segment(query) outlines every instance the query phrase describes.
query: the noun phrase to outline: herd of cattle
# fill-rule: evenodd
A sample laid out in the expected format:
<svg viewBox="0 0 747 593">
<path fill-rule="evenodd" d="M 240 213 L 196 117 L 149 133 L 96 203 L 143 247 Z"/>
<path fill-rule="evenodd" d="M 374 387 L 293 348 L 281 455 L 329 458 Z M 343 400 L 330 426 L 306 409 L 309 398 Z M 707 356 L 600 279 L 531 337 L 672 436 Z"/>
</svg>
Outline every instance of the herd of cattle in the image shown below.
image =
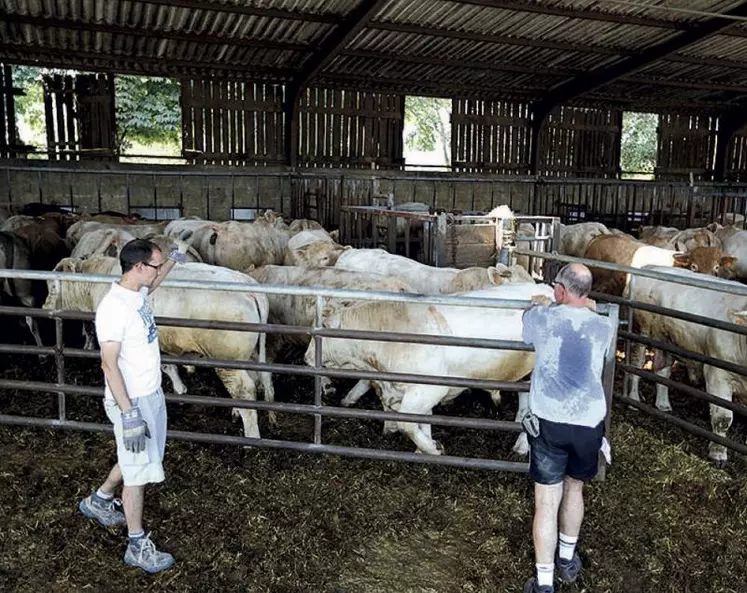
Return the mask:
<svg viewBox="0 0 747 593">
<path fill-rule="evenodd" d="M 510 266 L 475 267 L 462 270 L 430 267 L 380 249 L 356 249 L 338 244 L 336 235 L 310 220 L 287 220 L 269 211 L 252 222 L 219 222 L 190 218 L 157 223 L 115 213 L 82 216 L 32 204 L 29 213 L 6 217 L 0 228 L 0 267 L 112 275 L 121 274 L 117 257 L 122 246 L 134 238 L 148 238 L 165 251 L 174 240 L 189 242 L 188 263 L 173 270 L 169 278 L 247 284 L 246 292 L 161 288 L 150 296 L 155 316 L 207 320 L 313 326 L 316 319 L 316 298 L 251 292 L 254 285 L 302 286 L 524 300 L 539 294 L 553 296 L 550 286 L 535 283 L 525 258 Z M 560 253 L 636 267 L 650 266 L 683 275 L 707 274 L 726 284 L 747 279 L 747 232 L 735 226 L 712 225 L 683 231 L 662 227 L 642 227 L 638 239 L 597 222 L 561 226 Z M 343 339 L 323 339 L 321 356 L 324 366 L 359 370 L 518 381 L 531 373 L 535 359 L 529 352 Z M 327 327 L 521 341 L 522 314 L 520 310 L 325 299 L 324 323 Z M 305 336 L 169 327 L 159 329 L 162 351 L 174 355 L 191 354 L 214 359 L 276 361 L 289 341 L 307 348 L 304 361 L 315 364 L 314 342 Z M 747 316 L 747 298 L 639 277 L 631 286 L 625 274 L 593 268 L 595 290 L 616 295 L 630 294 L 633 299 L 740 324 Z M 740 335 L 636 310 L 634 320 L 641 333 L 703 354 L 743 365 L 747 344 Z M 24 305 L 92 312 L 108 289 L 108 284 L 66 281 L 44 285 L 15 279 L 3 281 L 3 293 Z M 351 406 L 373 386 L 385 410 L 429 415 L 435 406 L 456 397 L 463 389 L 420 384 L 359 381 L 341 402 Z M 233 399 L 255 400 L 259 387 L 268 401 L 275 399 L 270 373 L 218 368 L 214 369 Z M 694 381 L 704 378 L 707 391 L 730 401 L 734 393 L 746 393 L 745 377 L 712 367 L 687 364 Z M 430 425 L 399 421 L 386 427 L 404 432 L 422 453 L 439 454 L 443 449 L 432 439 Z M 718 435 L 725 435 L 733 420 L 731 411 L 711 405 L 712 428 Z M 260 438 L 256 410 L 238 409 L 246 436 Z M 163 365 L 178 394 L 187 391 L 175 366 Z M 672 358 L 655 353 L 656 372 L 669 376 Z M 708 455 L 719 465 L 727 460 L 726 448 L 712 442 Z M 657 386 L 657 407 L 671 410 L 665 386 Z M 642 346 L 635 346 L 631 363 L 642 366 L 646 354 Z M 513 449 L 517 454 L 527 454 L 527 440 L 522 434 Z M 628 395 L 639 400 L 637 377 L 631 378 Z M 519 397 L 518 420 L 527 408 L 527 396 Z M 42 341 L 32 320 L 26 319 L 39 346 Z M 524 235 L 535 230 L 523 222 L 519 232 Z M 329 381 L 323 382 L 329 394 L 333 389 Z"/>
</svg>

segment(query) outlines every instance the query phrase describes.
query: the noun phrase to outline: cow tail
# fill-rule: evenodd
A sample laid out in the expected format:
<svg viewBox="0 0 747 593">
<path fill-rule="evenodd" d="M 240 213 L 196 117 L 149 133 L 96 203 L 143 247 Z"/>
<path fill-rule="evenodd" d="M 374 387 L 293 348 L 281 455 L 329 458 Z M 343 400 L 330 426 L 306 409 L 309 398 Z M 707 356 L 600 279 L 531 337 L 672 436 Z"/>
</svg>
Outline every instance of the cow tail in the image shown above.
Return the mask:
<svg viewBox="0 0 747 593">
<path fill-rule="evenodd" d="M 260 371 L 260 381 L 264 391 L 264 399 L 269 402 L 274 402 L 274 387 L 271 373 L 267 371 Z M 266 298 L 261 300 L 252 295 L 257 305 L 260 321 L 260 323 L 267 323 L 269 315 L 269 307 Z M 259 352 L 258 361 L 263 364 L 267 362 L 266 351 L 266 344 L 267 332 L 259 332 Z"/>
</svg>

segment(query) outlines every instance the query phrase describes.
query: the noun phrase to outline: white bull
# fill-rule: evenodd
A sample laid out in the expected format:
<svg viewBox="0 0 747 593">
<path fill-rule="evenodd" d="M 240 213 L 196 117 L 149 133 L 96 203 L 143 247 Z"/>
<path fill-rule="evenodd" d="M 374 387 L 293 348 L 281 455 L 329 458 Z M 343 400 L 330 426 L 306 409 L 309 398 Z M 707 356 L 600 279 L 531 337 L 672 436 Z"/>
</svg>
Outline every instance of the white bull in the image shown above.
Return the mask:
<svg viewBox="0 0 747 593">
<path fill-rule="evenodd" d="M 486 268 L 474 267 L 461 270 L 454 268 L 440 268 L 429 266 L 401 256 L 391 254 L 381 249 L 351 249 L 342 253 L 335 264 L 337 268 L 397 277 L 406 281 L 419 293 L 433 295 L 458 293 L 501 284 L 510 276 L 510 272 L 493 267 Z"/>
<path fill-rule="evenodd" d="M 290 266 L 333 266 L 342 252 L 352 248 L 348 246 L 343 246 L 337 243 L 339 231 L 328 233 L 324 229 L 302 230 L 290 238 L 285 251 L 284 264 Z"/>
<path fill-rule="evenodd" d="M 629 296 L 634 300 L 723 321 L 744 324 L 747 320 L 747 298 L 736 295 L 643 277 L 637 277 Z M 634 321 L 641 334 L 656 339 L 668 341 L 679 347 L 718 359 L 740 365 L 747 364 L 747 336 L 707 327 L 702 325 L 634 309 Z M 733 395 L 738 394 L 743 397 L 747 392 L 747 377 L 708 365 L 703 365 L 703 373 L 707 392 L 728 401 L 732 401 Z M 713 432 L 724 437 L 732 423 L 733 411 L 710 404 L 710 413 Z M 717 466 L 725 465 L 728 452 L 724 446 L 711 442 L 709 446 L 709 457 Z M 665 411 L 671 410 L 667 386 L 657 384 L 657 407 Z M 631 353 L 631 364 L 642 368 L 645 358 L 645 346 L 635 343 Z M 699 278 L 698 274 L 687 270 L 648 266 L 643 268 L 691 278 Z M 671 373 L 672 356 L 666 355 L 663 366 L 655 358 L 658 375 L 668 378 Z M 640 378 L 633 374 L 629 379 L 629 397 L 640 402 L 639 384 Z M 712 278 L 708 280 L 727 286 L 742 286 L 738 283 Z"/>
<path fill-rule="evenodd" d="M 244 223 L 232 221 L 201 226 L 195 230 L 184 230 L 182 237 L 191 232 L 190 244 L 197 250 L 204 262 L 240 271 L 264 265 L 283 264 L 285 252 L 291 234 L 287 227 L 278 229 L 278 225 L 264 220 L 251 223 Z M 281 219 L 277 219 L 283 224 Z"/>
<path fill-rule="evenodd" d="M 253 323 L 267 323 L 269 306 L 265 295 L 252 293 L 250 289 L 258 283 L 244 274 L 205 264 L 189 263 L 175 268 L 169 273 L 169 279 L 242 283 L 247 285 L 247 292 L 233 292 L 214 290 L 195 290 L 161 287 L 148 297 L 156 317 Z M 161 326 L 159 330 L 159 340 L 162 351 L 177 356 L 188 354 L 226 360 L 246 361 L 254 359 L 266 362 L 264 333 L 199 329 Z M 98 283 L 63 281 L 61 294 L 57 291 L 54 281 L 48 281 L 49 295 L 43 308 L 93 312 L 111 285 Z M 243 370 L 214 369 L 232 398 L 240 400 L 256 401 L 256 373 Z M 54 271 L 100 274 L 120 277 L 121 269 L 117 259 L 105 257 L 83 260 L 65 257 Z M 248 437 L 260 438 L 256 410 L 235 409 L 243 421 L 244 434 Z M 268 401 L 274 401 L 274 391 L 270 373 L 260 372 L 259 378 Z"/>
<path fill-rule="evenodd" d="M 362 370 L 449 376 L 479 379 L 517 381 L 527 376 L 533 369 L 534 353 L 516 350 L 498 350 L 359 340 L 323 339 L 322 344 L 322 363 L 329 367 Z M 325 321 L 326 327 L 372 331 L 385 331 L 522 341 L 522 310 L 466 307 L 431 306 L 408 303 L 374 302 L 326 310 Z M 430 414 L 435 406 L 456 396 L 463 389 L 438 386 L 373 381 L 384 408 L 406 413 Z M 463 296 L 527 300 L 536 295 L 552 296 L 552 287 L 527 283 L 506 285 L 469 293 Z M 420 452 L 437 455 L 441 453 L 431 436 L 431 425 L 397 421 L 396 428 L 410 437 Z M 315 346 L 312 340 L 305 356 L 306 364 L 314 364 Z"/>
</svg>

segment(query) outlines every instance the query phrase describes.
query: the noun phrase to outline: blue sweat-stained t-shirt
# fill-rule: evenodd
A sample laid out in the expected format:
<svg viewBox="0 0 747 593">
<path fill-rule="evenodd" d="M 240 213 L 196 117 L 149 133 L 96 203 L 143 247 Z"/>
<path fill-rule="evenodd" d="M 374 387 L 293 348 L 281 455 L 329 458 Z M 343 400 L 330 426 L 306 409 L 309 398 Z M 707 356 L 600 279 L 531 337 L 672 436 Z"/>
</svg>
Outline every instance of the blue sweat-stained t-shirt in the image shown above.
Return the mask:
<svg viewBox="0 0 747 593">
<path fill-rule="evenodd" d="M 534 346 L 536 358 L 530 389 L 530 410 L 541 418 L 554 422 L 593 427 L 598 425 L 606 416 L 606 403 L 602 381 L 603 368 L 613 329 L 609 319 L 584 308 L 565 305 L 534 306 L 526 311 L 523 317 L 523 341 Z"/>
</svg>

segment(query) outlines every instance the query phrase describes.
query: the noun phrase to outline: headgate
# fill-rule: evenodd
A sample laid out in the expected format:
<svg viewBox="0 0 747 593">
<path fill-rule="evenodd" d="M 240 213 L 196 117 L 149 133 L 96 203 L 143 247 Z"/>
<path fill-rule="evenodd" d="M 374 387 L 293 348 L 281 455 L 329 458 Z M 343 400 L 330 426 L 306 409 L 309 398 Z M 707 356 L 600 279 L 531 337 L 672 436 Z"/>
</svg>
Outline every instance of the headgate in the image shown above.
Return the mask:
<svg viewBox="0 0 747 593">
<path fill-rule="evenodd" d="M 325 298 L 342 298 L 346 300 L 401 302 L 429 305 L 471 306 L 496 308 L 523 309 L 530 305 L 527 301 L 410 295 L 392 293 L 281 286 L 258 286 L 252 288 L 257 293 L 283 294 L 311 297 L 316 300 L 317 320 L 315 327 L 307 327 L 166 318 L 158 319 L 160 325 L 234 331 L 254 331 L 308 335 L 316 344 L 316 358 L 314 367 L 229 360 L 215 360 L 189 356 L 163 356 L 162 362 L 216 368 L 232 368 L 275 373 L 287 373 L 315 377 L 314 404 L 298 404 L 236 400 L 224 398 L 167 394 L 167 402 L 217 407 L 240 408 L 310 415 L 315 418 L 312 443 L 177 431 L 168 432 L 171 438 L 209 443 L 245 445 L 274 449 L 283 449 L 373 459 L 401 461 L 520 472 L 529 471 L 526 463 L 476 457 L 434 456 L 406 452 L 324 444 L 322 418 L 337 417 L 414 422 L 429 424 L 521 433 L 520 423 L 515 422 L 443 416 L 420 415 L 324 406 L 322 399 L 322 377 L 362 379 L 527 392 L 530 383 L 470 379 L 466 378 L 325 368 L 321 364 L 322 340 L 329 338 L 402 342 L 437 345 L 531 351 L 531 347 L 521 342 L 428 335 L 323 328 L 321 313 Z M 68 395 L 102 397 L 102 388 L 67 383 L 65 371 L 65 358 L 99 358 L 99 352 L 66 347 L 63 340 L 62 323 L 64 319 L 91 320 L 92 313 L 10 307 L 0 307 L 0 314 L 42 317 L 55 320 L 56 342 L 54 347 L 0 344 L 0 353 L 42 354 L 55 356 L 58 380 L 54 383 L 0 378 L 0 388 L 57 394 L 58 412 L 56 419 L 0 414 L 0 424 L 4 424 L 102 432 L 111 431 L 109 425 L 80 422 L 71 418 Z M 34 280 L 53 280 L 61 291 L 62 281 L 110 283 L 113 278 L 105 276 L 0 270 L 0 278 L 26 278 Z M 164 286 L 193 290 L 246 291 L 246 284 L 200 282 L 165 280 Z M 611 401 L 615 359 L 612 346 L 605 367 L 605 387 L 607 398 Z M 617 322 L 618 305 L 603 306 L 599 309 Z"/>
</svg>

